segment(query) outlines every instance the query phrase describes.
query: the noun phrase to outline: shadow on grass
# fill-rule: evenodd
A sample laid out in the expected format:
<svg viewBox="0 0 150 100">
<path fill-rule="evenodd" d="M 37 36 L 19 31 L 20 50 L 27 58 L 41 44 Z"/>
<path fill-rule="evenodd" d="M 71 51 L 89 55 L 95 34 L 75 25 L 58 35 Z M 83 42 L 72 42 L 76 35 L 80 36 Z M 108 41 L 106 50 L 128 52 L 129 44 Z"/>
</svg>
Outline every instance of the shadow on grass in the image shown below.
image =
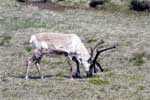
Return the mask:
<svg viewBox="0 0 150 100">
<path fill-rule="evenodd" d="M 39 76 L 29 76 L 29 79 L 35 79 L 33 80 L 40 79 L 42 78 Z M 12 75 L 11 77 L 23 79 L 25 79 L 25 76 L 23 75 L 18 76 Z M 52 75 L 46 75 L 45 74 L 44 79 L 46 78 L 50 78 L 54 76 Z"/>
<path fill-rule="evenodd" d="M 44 75 L 44 79 L 46 79 L 50 78 L 48 79 L 53 78 L 64 78 L 68 79 L 72 78 L 68 75 L 61 76 L 53 75 Z M 15 75 L 17 76 L 13 75 L 10 77 L 21 79 L 25 79 L 25 75 L 21 75 L 19 76 Z M 42 78 L 39 76 L 29 76 L 29 79 L 37 80 Z M 86 79 L 87 77 L 86 76 L 82 76 L 82 77 L 77 78 L 79 77 L 73 77 L 73 79 Z"/>
<path fill-rule="evenodd" d="M 80 77 L 77 77 L 73 76 L 73 79 L 84 79 L 84 76 Z M 66 76 L 63 77 L 69 79 L 72 77 L 66 75 Z"/>
</svg>

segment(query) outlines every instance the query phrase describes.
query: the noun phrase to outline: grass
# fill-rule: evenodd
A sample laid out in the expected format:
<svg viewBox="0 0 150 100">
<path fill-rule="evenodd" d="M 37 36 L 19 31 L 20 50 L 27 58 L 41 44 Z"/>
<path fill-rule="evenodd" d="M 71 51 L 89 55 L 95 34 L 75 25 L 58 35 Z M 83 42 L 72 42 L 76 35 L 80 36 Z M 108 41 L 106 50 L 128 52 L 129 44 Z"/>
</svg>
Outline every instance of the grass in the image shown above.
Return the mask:
<svg viewBox="0 0 150 100">
<path fill-rule="evenodd" d="M 5 1 L 6 0 L 2 0 L 0 4 L 0 7 L 9 8 L 7 7 L 12 8 L 18 6 L 16 5 L 16 1 L 14 0 L 10 2 L 9 0 Z"/>
<path fill-rule="evenodd" d="M 107 85 L 111 82 L 105 79 L 103 79 L 99 77 L 95 77 L 89 80 L 90 85 L 91 84 L 98 85 Z"/>
<path fill-rule="evenodd" d="M 97 100 L 149 100 L 150 96 L 148 91 L 150 90 L 149 81 L 150 80 L 149 69 L 150 62 L 149 61 L 149 46 L 150 48 L 149 35 L 150 29 L 149 27 L 150 17 L 149 13 L 133 12 L 134 11 L 129 12 L 132 14 L 124 13 L 123 10 L 127 10 L 123 4 L 123 8 L 120 9 L 121 5 L 116 7 L 114 6 L 106 9 L 73 9 L 67 8 L 63 11 L 51 10 L 42 10 L 31 6 L 27 7 L 23 6 L 18 3 L 16 3 L 20 6 L 14 6 L 13 0 L 2 0 L 0 7 L 0 53 L 0 90 L 0 98 L 6 100 L 27 100 L 51 100 Z M 31 78 L 28 81 L 24 79 L 25 73 L 25 68 L 23 64 L 28 57 L 31 56 L 31 49 L 27 41 L 30 37 L 30 36 L 39 32 L 46 32 L 44 31 L 53 32 L 60 32 L 68 34 L 69 33 L 77 34 L 85 44 L 88 50 L 90 45 L 94 46 L 98 41 L 103 39 L 105 42 L 104 47 L 108 47 L 114 43 L 114 42 L 120 44 L 115 50 L 106 52 L 100 55 L 100 62 L 103 68 L 104 68 L 104 72 L 98 72 L 97 75 L 91 78 L 85 78 L 86 74 L 82 65 L 80 65 L 81 75 L 82 79 L 77 79 L 71 80 L 67 77 L 65 77 L 69 75 L 69 67 L 67 64 L 65 59 L 59 57 L 52 59 L 48 57 L 43 58 L 41 64 L 41 69 L 45 78 L 44 80 L 41 80 L 37 71 L 34 65 L 31 66 L 30 74 L 29 74 Z M 76 68 L 74 63 L 74 70 Z M 13 5 L 7 5 L 8 3 Z M 107 4 L 106 7 L 110 7 Z"/>
<path fill-rule="evenodd" d="M 82 5 L 82 6 L 90 1 L 91 0 L 52 0 L 55 2 L 59 1 L 62 5 L 76 7 Z"/>
<path fill-rule="evenodd" d="M 106 77 L 111 78 L 114 74 L 114 73 L 110 71 L 109 73 L 108 71 L 105 75 Z"/>
<path fill-rule="evenodd" d="M 5 71 L 1 77 L 0 76 L 1 80 L 1 81 L 5 82 L 8 81 L 9 74 L 6 72 Z"/>
<path fill-rule="evenodd" d="M 12 37 L 10 36 L 0 36 L 0 46 L 3 46 L 11 44 L 10 43 L 10 41 Z"/>
<path fill-rule="evenodd" d="M 138 81 L 143 80 L 143 76 L 139 75 L 130 75 L 132 76 L 128 76 L 128 81 L 132 81 L 130 82 L 134 81 Z"/>
<path fill-rule="evenodd" d="M 5 26 L 3 27 L 8 30 L 12 30 L 10 31 L 14 30 L 23 29 L 32 27 L 35 28 L 41 28 L 39 27 L 47 28 L 48 26 L 47 22 L 39 19 L 25 18 L 10 17 L 6 17 L 5 19 L 1 20 L 1 24 L 2 22 Z"/>
<path fill-rule="evenodd" d="M 134 66 L 140 66 L 144 64 L 145 63 L 144 59 L 145 55 L 145 53 L 140 52 L 142 53 L 137 53 L 133 55 L 133 57 L 129 60 L 132 64 L 133 63 Z"/>
<path fill-rule="evenodd" d="M 94 43 L 98 41 L 95 39 L 90 39 L 85 43 L 90 43 L 88 44 L 93 43 Z"/>
<path fill-rule="evenodd" d="M 26 46 L 25 49 L 26 52 L 30 53 L 32 51 L 32 47 L 28 46 Z"/>
<path fill-rule="evenodd" d="M 137 91 L 143 91 L 145 88 L 145 86 L 141 85 L 139 85 L 137 89 Z"/>
<path fill-rule="evenodd" d="M 61 77 L 59 78 L 64 79 L 65 73 L 61 72 L 57 72 L 59 73 L 56 73 L 56 77 Z"/>
</svg>

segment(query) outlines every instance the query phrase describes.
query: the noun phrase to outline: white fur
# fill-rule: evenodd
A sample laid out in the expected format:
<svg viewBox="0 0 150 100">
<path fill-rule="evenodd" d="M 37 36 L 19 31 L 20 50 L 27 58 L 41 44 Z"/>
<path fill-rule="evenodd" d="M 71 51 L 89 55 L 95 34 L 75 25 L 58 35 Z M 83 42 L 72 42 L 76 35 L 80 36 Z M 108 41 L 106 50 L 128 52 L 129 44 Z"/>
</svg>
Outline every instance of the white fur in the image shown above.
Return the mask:
<svg viewBox="0 0 150 100">
<path fill-rule="evenodd" d="M 48 49 L 48 46 L 46 42 L 45 41 L 41 41 L 41 47 L 47 49 Z"/>
</svg>

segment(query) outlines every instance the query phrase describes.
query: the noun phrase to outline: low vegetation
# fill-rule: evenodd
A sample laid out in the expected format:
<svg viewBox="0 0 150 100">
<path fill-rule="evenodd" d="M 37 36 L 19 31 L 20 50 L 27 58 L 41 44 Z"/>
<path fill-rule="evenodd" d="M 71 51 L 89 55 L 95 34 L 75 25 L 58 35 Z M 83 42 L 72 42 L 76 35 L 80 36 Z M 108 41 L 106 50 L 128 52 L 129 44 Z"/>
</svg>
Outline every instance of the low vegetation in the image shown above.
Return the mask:
<svg viewBox="0 0 150 100">
<path fill-rule="evenodd" d="M 11 38 L 11 36 L 0 36 L 0 46 L 2 46 L 9 45 Z"/>
<path fill-rule="evenodd" d="M 150 87 L 149 83 L 150 79 L 149 71 L 150 59 L 150 42 L 148 42 L 150 37 L 149 33 L 150 31 L 150 15 L 148 11 L 143 12 L 139 12 L 135 11 L 129 9 L 130 0 L 111 0 L 111 2 L 105 4 L 103 8 L 95 8 L 97 9 L 86 8 L 88 3 L 83 3 L 84 6 L 80 8 L 75 8 L 61 6 L 59 9 L 59 6 L 48 9 L 41 9 L 36 6 L 30 5 L 26 6 L 22 3 L 19 3 L 14 0 L 1 0 L 0 7 L 0 79 L 0 99 L 3 100 L 149 100 L 150 96 L 149 93 Z M 24 79 L 25 73 L 25 62 L 30 55 L 32 51 L 28 43 L 30 36 L 39 32 L 52 32 L 73 33 L 78 35 L 85 44 L 87 48 L 101 40 L 104 40 L 104 44 L 101 46 L 108 47 L 116 42 L 118 44 L 116 49 L 111 51 L 106 52 L 101 54 L 98 60 L 101 64 L 104 69 L 104 72 L 98 72 L 94 77 L 90 78 L 86 78 L 83 67 L 81 67 L 81 78 L 72 80 L 68 79 L 69 73 L 69 68 L 66 61 L 64 57 L 54 58 L 46 58 L 45 56 L 41 63 L 41 69 L 45 78 L 44 80 L 41 80 L 34 65 L 31 68 L 30 74 L 31 78 L 28 81 Z M 70 0 L 62 1 L 59 0 L 59 4 L 63 3 L 67 6 L 72 4 L 77 4 L 79 0 L 73 0 L 74 3 Z M 110 8 L 109 3 L 113 4 Z M 76 70 L 76 67 L 73 68 Z"/>
<path fill-rule="evenodd" d="M 135 53 L 133 56 L 130 60 L 130 62 L 134 63 L 133 64 L 133 65 L 140 66 L 145 63 L 144 59 L 145 55 L 145 53 L 141 52 L 139 53 Z"/>
<path fill-rule="evenodd" d="M 90 78 L 89 83 L 96 85 L 106 85 L 110 83 L 110 81 L 103 79 L 102 79 L 98 77 L 95 77 L 91 79 Z"/>
</svg>

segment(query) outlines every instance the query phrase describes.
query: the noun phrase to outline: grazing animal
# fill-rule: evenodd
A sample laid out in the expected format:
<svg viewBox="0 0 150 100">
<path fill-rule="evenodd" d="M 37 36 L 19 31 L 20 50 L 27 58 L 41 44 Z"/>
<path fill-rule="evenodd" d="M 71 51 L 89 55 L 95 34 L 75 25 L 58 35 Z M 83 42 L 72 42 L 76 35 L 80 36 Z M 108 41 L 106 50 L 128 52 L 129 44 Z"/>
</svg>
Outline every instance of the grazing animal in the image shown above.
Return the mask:
<svg viewBox="0 0 150 100">
<path fill-rule="evenodd" d="M 42 58 L 44 55 L 52 57 L 54 56 L 58 56 L 62 55 L 65 56 L 70 67 L 70 77 L 73 77 L 72 65 L 70 61 L 75 61 L 77 65 L 77 70 L 75 74 L 78 77 L 80 77 L 80 73 L 79 64 L 82 64 L 84 67 L 84 69 L 88 77 L 92 76 L 93 70 L 96 72 L 96 66 L 97 66 L 103 71 L 100 64 L 97 61 L 97 59 L 99 55 L 101 52 L 115 48 L 115 46 L 101 50 L 98 50 L 97 47 L 103 42 L 99 42 L 94 48 L 91 48 L 91 52 L 90 54 L 80 39 L 76 34 L 72 34 L 54 33 L 37 33 L 39 34 L 32 35 L 30 41 L 30 45 L 31 43 L 34 50 L 33 51 L 33 56 L 27 60 L 27 65 L 26 74 L 25 78 L 28 79 L 28 74 L 30 67 L 31 63 L 35 62 L 34 63 L 41 77 L 42 78 L 43 78 L 42 71 L 41 73 L 40 66 L 40 62 Z M 97 50 L 96 54 L 94 56 L 94 51 Z"/>
<path fill-rule="evenodd" d="M 132 0 L 130 3 L 130 9 L 132 9 L 138 11 L 150 11 L 150 1 L 144 0 Z"/>
<path fill-rule="evenodd" d="M 105 2 L 105 0 L 92 0 L 89 4 L 89 5 L 91 8 L 95 8 L 99 5 L 103 5 Z"/>
</svg>

